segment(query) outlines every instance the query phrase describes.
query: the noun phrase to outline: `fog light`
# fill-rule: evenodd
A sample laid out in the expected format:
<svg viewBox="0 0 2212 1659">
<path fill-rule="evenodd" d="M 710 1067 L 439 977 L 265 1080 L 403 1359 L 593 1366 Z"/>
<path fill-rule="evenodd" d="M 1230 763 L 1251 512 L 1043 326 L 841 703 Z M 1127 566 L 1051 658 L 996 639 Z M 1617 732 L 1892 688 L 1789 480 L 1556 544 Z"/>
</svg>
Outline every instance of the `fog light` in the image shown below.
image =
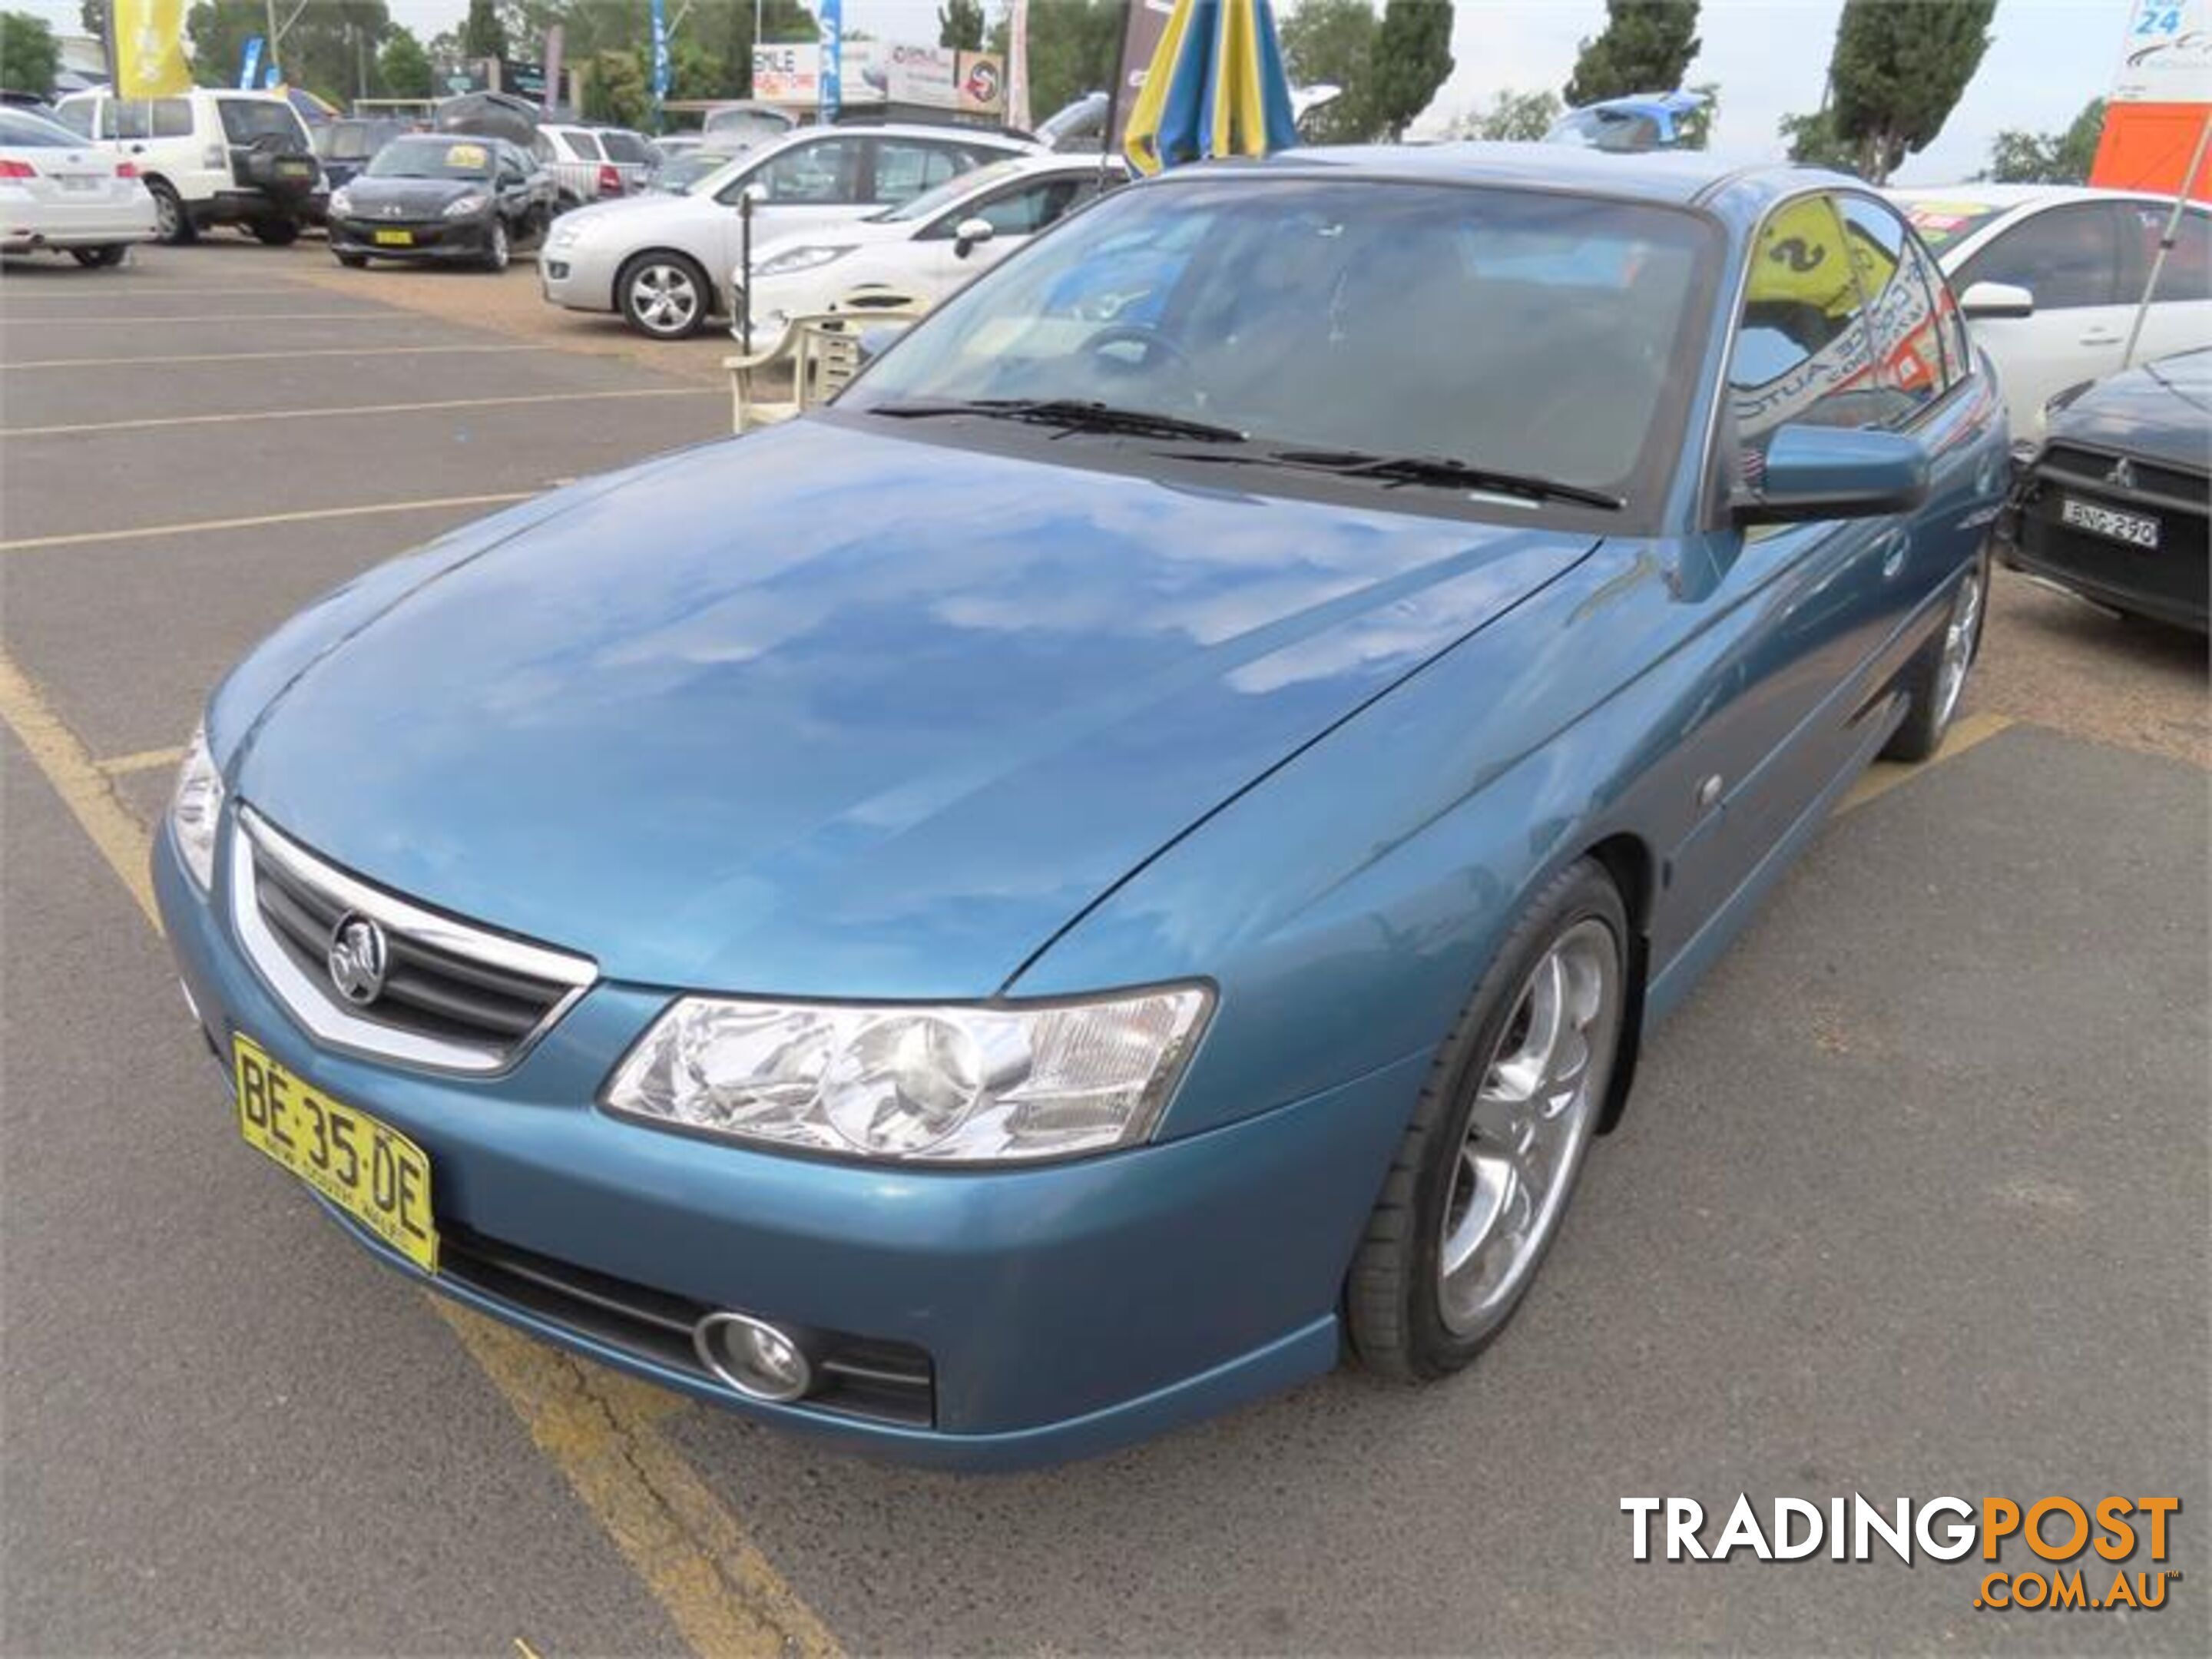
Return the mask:
<svg viewBox="0 0 2212 1659">
<path fill-rule="evenodd" d="M 812 1367 L 798 1335 L 748 1316 L 719 1311 L 700 1319 L 694 1329 L 695 1347 L 702 1363 L 718 1377 L 747 1397 L 775 1403 L 799 1400 L 810 1391 L 813 1379 Z"/>
</svg>

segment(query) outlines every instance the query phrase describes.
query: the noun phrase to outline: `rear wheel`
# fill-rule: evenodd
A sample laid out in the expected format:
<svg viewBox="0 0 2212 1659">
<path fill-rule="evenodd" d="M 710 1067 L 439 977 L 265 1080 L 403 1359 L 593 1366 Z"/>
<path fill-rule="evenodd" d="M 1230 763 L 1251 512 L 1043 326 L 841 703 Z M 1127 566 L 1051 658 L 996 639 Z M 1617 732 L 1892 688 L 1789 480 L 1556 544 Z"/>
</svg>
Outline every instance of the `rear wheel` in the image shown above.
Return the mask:
<svg viewBox="0 0 2212 1659">
<path fill-rule="evenodd" d="M 126 246 L 117 245 L 71 249 L 72 256 L 80 265 L 89 268 L 111 267 L 122 264 L 127 252 Z"/>
<path fill-rule="evenodd" d="M 1370 1368 L 1406 1379 L 1430 1379 L 1461 1369 L 1495 1339 L 1521 1304 L 1558 1231 L 1607 1097 L 1626 1023 L 1628 922 L 1620 894 L 1598 863 L 1583 859 L 1557 876 L 1522 913 L 1437 1055 L 1352 1265 L 1345 1298 L 1352 1346 Z"/>
<path fill-rule="evenodd" d="M 155 206 L 157 239 L 164 244 L 177 245 L 190 243 L 197 238 L 194 228 L 174 187 L 165 179 L 155 179 L 148 181 L 148 187 Z"/>
<path fill-rule="evenodd" d="M 703 270 L 687 256 L 672 253 L 647 253 L 632 260 L 617 277 L 617 292 L 622 313 L 633 327 L 654 338 L 672 340 L 688 337 L 702 325 L 710 307 L 712 292 Z"/>
<path fill-rule="evenodd" d="M 1978 648 L 1986 609 L 1989 562 L 1986 556 L 1978 559 L 1957 587 L 1942 630 L 1928 647 L 1903 684 L 1911 703 L 1905 719 L 1883 751 L 1885 758 L 1910 763 L 1922 762 L 1935 755 L 1953 721 Z"/>
<path fill-rule="evenodd" d="M 255 220 L 249 228 L 253 238 L 266 246 L 288 246 L 297 241 L 301 233 L 298 222 L 287 218 Z"/>
</svg>

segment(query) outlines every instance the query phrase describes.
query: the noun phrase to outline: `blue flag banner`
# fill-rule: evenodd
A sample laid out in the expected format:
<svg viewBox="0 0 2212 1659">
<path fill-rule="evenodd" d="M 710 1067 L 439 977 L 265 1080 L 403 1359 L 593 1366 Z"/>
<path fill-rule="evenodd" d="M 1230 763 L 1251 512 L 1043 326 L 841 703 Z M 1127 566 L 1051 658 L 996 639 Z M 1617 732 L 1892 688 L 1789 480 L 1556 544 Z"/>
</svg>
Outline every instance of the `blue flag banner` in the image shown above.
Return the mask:
<svg viewBox="0 0 2212 1659">
<path fill-rule="evenodd" d="M 836 121 L 842 103 L 842 0 L 819 0 L 818 118 L 823 125 Z"/>
<path fill-rule="evenodd" d="M 656 103 L 665 100 L 672 83 L 672 67 L 665 0 L 652 0 L 651 17 L 653 59 L 652 92 Z"/>
<path fill-rule="evenodd" d="M 238 84 L 240 89 L 251 89 L 257 87 L 264 46 L 264 38 L 257 35 L 246 40 L 243 48 Z"/>
</svg>

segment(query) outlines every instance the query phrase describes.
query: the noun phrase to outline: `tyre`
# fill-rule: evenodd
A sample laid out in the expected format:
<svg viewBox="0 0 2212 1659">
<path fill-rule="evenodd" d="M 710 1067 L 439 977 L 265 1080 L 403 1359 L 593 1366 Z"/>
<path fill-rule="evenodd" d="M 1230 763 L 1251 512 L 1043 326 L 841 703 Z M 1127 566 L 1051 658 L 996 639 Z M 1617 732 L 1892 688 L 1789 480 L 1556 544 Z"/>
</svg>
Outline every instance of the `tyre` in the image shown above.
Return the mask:
<svg viewBox="0 0 2212 1659">
<path fill-rule="evenodd" d="M 1990 568 L 1986 553 L 1977 559 L 1954 592 L 1945 624 L 1909 672 L 1901 686 L 1911 701 L 1906 718 L 1882 751 L 1884 758 L 1909 763 L 1925 761 L 1937 750 L 1953 720 L 1972 667 L 1977 657 L 1985 617 Z"/>
<path fill-rule="evenodd" d="M 146 182 L 155 205 L 157 240 L 168 245 L 183 245 L 196 240 L 196 232 L 177 191 L 167 180 L 156 178 Z"/>
<path fill-rule="evenodd" d="M 503 219 L 494 217 L 490 227 L 486 251 L 482 259 L 483 268 L 494 273 L 503 272 L 509 265 L 512 252 L 508 230 Z"/>
<path fill-rule="evenodd" d="M 118 245 L 71 249 L 72 257 L 80 265 L 88 268 L 114 267 L 122 264 L 127 254 L 127 246 Z"/>
<path fill-rule="evenodd" d="M 289 218 L 257 219 L 249 226 L 250 233 L 256 240 L 268 246 L 288 246 L 297 241 L 301 233 L 300 223 Z"/>
<path fill-rule="evenodd" d="M 617 280 L 617 296 L 622 313 L 633 327 L 653 338 L 672 340 L 689 337 L 701 326 L 712 306 L 712 290 L 703 270 L 690 258 L 678 253 L 655 252 L 638 256 L 623 267 Z"/>
<path fill-rule="evenodd" d="M 1629 927 L 1620 893 L 1600 864 L 1584 858 L 1556 876 L 1530 902 L 1500 948 L 1435 1060 L 1355 1257 L 1346 1288 L 1346 1317 L 1352 1350 L 1369 1368 L 1401 1379 L 1426 1380 L 1459 1370 L 1496 1339 L 1522 1301 L 1558 1231 L 1607 1097 L 1626 1024 Z"/>
<path fill-rule="evenodd" d="M 346 268 L 357 270 L 366 268 L 368 264 L 368 257 L 360 253 L 339 252 L 333 253 L 338 264 Z"/>
</svg>

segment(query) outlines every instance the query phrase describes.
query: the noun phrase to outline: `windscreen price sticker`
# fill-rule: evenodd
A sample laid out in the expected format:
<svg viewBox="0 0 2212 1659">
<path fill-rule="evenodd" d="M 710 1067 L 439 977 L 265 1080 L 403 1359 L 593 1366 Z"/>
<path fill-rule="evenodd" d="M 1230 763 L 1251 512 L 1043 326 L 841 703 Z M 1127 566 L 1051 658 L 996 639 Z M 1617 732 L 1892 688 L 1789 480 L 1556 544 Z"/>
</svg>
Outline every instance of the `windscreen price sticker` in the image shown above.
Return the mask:
<svg viewBox="0 0 2212 1659">
<path fill-rule="evenodd" d="M 1623 1498 L 1620 1508 L 1629 1518 L 1633 1559 L 1717 1563 L 1741 1554 L 1765 1562 L 1866 1561 L 1888 1554 L 1912 1567 L 1929 1562 L 1979 1565 L 1972 1605 L 1998 1611 L 2160 1609 L 2184 1575 L 2166 1567 L 2172 1528 L 2182 1508 L 2179 1497 L 2110 1495 L 2078 1500 L 2071 1496 L 1897 1498 L 1884 1504 L 1859 1494 L 1824 1499 L 1778 1497 L 1763 1507 L 1741 1493 L 1716 1531 L 1702 1502 L 1686 1498 Z"/>
</svg>

